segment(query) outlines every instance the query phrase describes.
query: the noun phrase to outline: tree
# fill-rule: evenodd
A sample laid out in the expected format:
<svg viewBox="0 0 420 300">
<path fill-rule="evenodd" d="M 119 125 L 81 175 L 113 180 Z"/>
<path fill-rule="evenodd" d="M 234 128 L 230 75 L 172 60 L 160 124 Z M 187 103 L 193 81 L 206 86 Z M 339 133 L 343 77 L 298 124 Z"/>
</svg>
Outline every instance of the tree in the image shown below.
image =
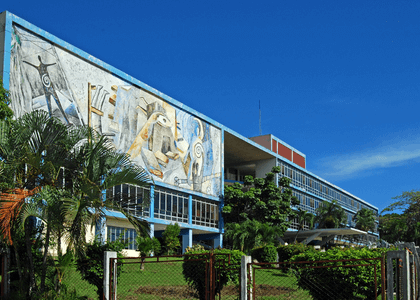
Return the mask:
<svg viewBox="0 0 420 300">
<path fill-rule="evenodd" d="M 278 187 L 275 181 L 276 176 L 280 171 L 280 167 L 273 167 L 272 172 L 266 174 L 266 178 L 254 178 L 251 176 L 246 176 L 244 182 L 244 187 L 240 183 L 236 183 L 230 186 L 225 186 L 225 192 L 224 205 L 222 213 L 224 220 L 226 224 L 233 223 L 241 223 L 247 220 L 255 220 L 262 223 L 267 223 L 273 226 L 279 227 L 283 233 L 287 230 L 295 214 L 291 206 L 300 204 L 298 199 L 292 195 L 292 190 L 288 188 L 290 184 L 290 179 L 285 177 L 280 178 Z"/>
<path fill-rule="evenodd" d="M 387 214 L 380 216 L 379 221 L 379 225 L 378 229 L 381 239 L 386 241 L 390 243 L 394 243 L 402 241 L 413 241 L 413 231 L 409 231 L 405 216 L 402 214 L 393 213 L 391 214 Z"/>
<path fill-rule="evenodd" d="M 379 231 L 382 239 L 392 243 L 399 241 L 408 242 L 415 242 L 417 245 L 420 241 L 420 191 L 413 190 L 404 192 L 401 195 L 391 198 L 397 200 L 383 210 L 380 217 Z"/>
<path fill-rule="evenodd" d="M 76 262 L 78 270 L 82 276 L 82 279 L 87 280 L 91 284 L 97 287 L 98 300 L 99 299 L 103 298 L 103 285 L 104 263 L 104 251 L 113 251 L 117 252 L 117 258 L 123 258 L 122 250 L 127 246 L 119 239 L 112 242 L 107 242 L 103 244 L 96 240 L 91 243 L 86 245 L 86 250 L 82 256 L 77 258 Z M 121 270 L 121 265 L 117 267 L 117 277 L 119 277 Z"/>
<path fill-rule="evenodd" d="M 13 112 L 9 106 L 10 104 L 10 100 L 9 93 L 3 86 L 3 82 L 1 76 L 0 78 L 0 120 L 6 120 L 10 121 L 11 120 L 13 116 Z"/>
<path fill-rule="evenodd" d="M 300 208 L 298 208 L 297 212 L 296 217 L 298 224 L 298 230 L 295 237 L 294 242 L 296 243 L 299 232 L 304 229 L 305 222 L 307 224 L 308 224 L 310 228 L 312 228 L 314 219 L 315 217 L 313 214 Z"/>
<path fill-rule="evenodd" d="M 327 201 L 323 201 L 321 205 L 316 209 L 315 223 L 317 223 L 319 228 L 337 228 L 345 226 L 346 220 L 347 219 L 346 214 L 343 208 L 338 204 L 336 200 L 332 200 L 331 202 Z"/>
<path fill-rule="evenodd" d="M 138 251 L 141 258 L 141 262 L 140 269 L 144 271 L 144 263 L 143 263 L 145 259 L 144 256 L 150 256 L 153 252 L 155 256 L 156 254 L 157 256 L 160 251 L 161 247 L 161 245 L 159 241 L 156 237 L 151 238 L 148 236 L 138 236 L 136 237 L 137 247 Z"/>
<path fill-rule="evenodd" d="M 234 248 L 246 253 L 249 254 L 253 248 L 261 246 L 270 245 L 274 245 L 278 243 L 278 238 L 282 236 L 283 232 L 281 228 L 277 226 L 272 226 L 267 223 L 262 223 L 256 220 L 247 220 L 241 223 L 231 223 L 227 224 L 226 229 L 226 237 L 231 240 Z"/>
<path fill-rule="evenodd" d="M 174 224 L 168 224 L 166 228 L 162 235 L 163 237 L 163 242 L 168 254 L 173 253 L 176 249 L 180 247 L 179 235 L 181 230 L 179 225 L 176 223 Z"/>
<path fill-rule="evenodd" d="M 65 207 L 66 213 L 72 221 L 69 229 L 70 239 L 70 245 L 74 246 L 77 252 L 82 251 L 85 243 L 86 229 L 87 224 L 93 225 L 106 215 L 106 209 L 114 209 L 124 214 L 134 227 L 139 235 L 148 235 L 149 228 L 147 222 L 137 218 L 129 213 L 132 209 L 131 205 L 137 205 L 135 199 L 136 195 L 115 195 L 104 199 L 103 192 L 115 186 L 127 184 L 143 187 L 147 187 L 154 182 L 145 170 L 131 161 L 129 155 L 116 151 L 111 140 L 105 136 L 101 136 L 91 128 L 81 127 L 74 132 L 75 140 L 80 141 L 72 149 L 64 165 L 65 177 L 73 196 L 65 201 Z M 81 141 L 80 137 L 85 137 Z M 146 204 L 148 199 L 144 199 Z"/>
<path fill-rule="evenodd" d="M 128 198 L 118 199 L 110 198 L 104 199 L 104 191 L 114 186 L 122 184 L 131 184 L 139 186 L 148 186 L 153 182 L 147 173 L 140 167 L 132 163 L 128 155 L 116 151 L 109 139 L 100 135 L 89 127 L 66 126 L 55 118 L 50 118 L 46 112 L 35 111 L 21 117 L 13 122 L 0 121 L 0 157 L 2 161 L 0 177 L 3 182 L 0 203 L 0 220 L 2 236 L 11 244 L 18 231 L 18 222 L 24 230 L 28 260 L 29 275 L 28 294 L 37 289 L 32 254 L 33 225 L 29 217 L 39 217 L 46 227 L 43 249 L 44 250 L 41 277 L 41 294 L 45 286 L 45 274 L 49 244 L 53 232 L 59 232 L 56 236 L 59 241 L 62 233 L 68 232 L 71 246 L 76 250 L 76 257 L 84 257 L 86 225 L 92 225 L 105 214 L 105 209 L 110 208 L 120 210 L 136 228 L 140 234 L 148 234 L 147 223 L 137 219 L 129 213 L 130 208 Z M 31 194 L 33 199 L 25 201 Z"/>
<path fill-rule="evenodd" d="M 368 231 L 372 231 L 372 233 L 375 229 L 375 220 L 373 211 L 366 208 L 363 208 L 357 212 L 356 215 L 354 215 L 353 219 L 356 223 L 356 229 L 359 229 L 367 232 Z"/>
</svg>

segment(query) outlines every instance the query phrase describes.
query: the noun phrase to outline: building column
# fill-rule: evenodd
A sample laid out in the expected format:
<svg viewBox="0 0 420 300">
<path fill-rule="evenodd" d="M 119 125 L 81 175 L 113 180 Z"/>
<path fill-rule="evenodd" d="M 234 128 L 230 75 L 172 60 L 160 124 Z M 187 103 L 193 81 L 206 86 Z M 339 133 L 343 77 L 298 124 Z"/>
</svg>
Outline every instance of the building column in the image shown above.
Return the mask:
<svg viewBox="0 0 420 300">
<path fill-rule="evenodd" d="M 154 235 L 155 231 L 154 227 L 154 223 L 149 223 L 150 229 L 150 238 L 152 238 L 156 235 Z"/>
<path fill-rule="evenodd" d="M 223 234 L 221 233 L 219 233 L 217 237 L 213 240 L 213 248 L 215 249 L 219 247 L 222 248 L 223 246 Z"/>
<path fill-rule="evenodd" d="M 185 229 L 181 230 L 182 242 L 182 254 L 184 254 L 187 247 L 192 247 L 192 238 L 193 236 L 192 229 L 188 228 L 190 229 Z"/>
<path fill-rule="evenodd" d="M 192 225 L 192 220 L 193 212 L 192 205 L 193 207 L 192 202 L 192 195 L 189 195 L 188 198 L 188 224 Z"/>
<path fill-rule="evenodd" d="M 102 216 L 96 221 L 95 228 L 95 239 L 99 241 L 102 245 L 105 243 L 106 239 L 106 217 Z"/>
<path fill-rule="evenodd" d="M 150 213 L 149 218 L 153 220 L 154 218 L 154 187 L 155 189 L 154 185 L 152 185 L 150 186 L 150 190 L 149 201 L 150 199 L 149 211 Z"/>
</svg>

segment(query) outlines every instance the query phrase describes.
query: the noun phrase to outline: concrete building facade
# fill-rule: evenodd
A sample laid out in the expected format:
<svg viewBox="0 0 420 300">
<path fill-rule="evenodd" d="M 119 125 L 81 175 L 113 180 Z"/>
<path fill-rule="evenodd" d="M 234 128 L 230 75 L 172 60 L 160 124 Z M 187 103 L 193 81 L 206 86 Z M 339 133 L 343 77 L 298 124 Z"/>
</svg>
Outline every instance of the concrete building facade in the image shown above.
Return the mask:
<svg viewBox="0 0 420 300">
<path fill-rule="evenodd" d="M 321 201 L 336 199 L 348 213 L 348 226 L 353 226 L 352 217 L 362 206 L 371 209 L 377 214 L 377 208 L 307 171 L 305 155 L 272 135 L 261 136 L 248 139 L 212 119 L 119 70 L 18 17 L 6 11 L 0 14 L 0 74 L 3 78 L 4 87 L 10 91 L 12 109 L 17 117 L 33 110 L 43 110 L 67 124 L 91 126 L 101 133 L 110 137 L 117 149 L 130 154 L 133 161 L 148 171 L 155 183 L 150 189 L 122 185 L 105 192 L 110 196 L 131 195 L 140 205 L 146 196 L 150 199 L 150 206 L 132 211 L 134 215 L 150 222 L 152 236 L 160 236 L 168 224 L 176 222 L 181 226 L 182 249 L 192 245 L 194 241 L 207 241 L 211 247 L 223 246 L 223 222 L 221 215 L 223 204 L 223 186 L 233 181 L 241 181 L 244 175 L 263 177 L 276 165 L 282 168 L 281 176 L 292 178 L 292 189 L 301 202 L 300 207 L 313 212 Z M 95 229 L 112 241 L 123 233 L 130 246 L 127 251 L 135 249 L 134 241 L 136 233 L 128 221 L 119 212 L 109 211 L 102 225 Z"/>
</svg>

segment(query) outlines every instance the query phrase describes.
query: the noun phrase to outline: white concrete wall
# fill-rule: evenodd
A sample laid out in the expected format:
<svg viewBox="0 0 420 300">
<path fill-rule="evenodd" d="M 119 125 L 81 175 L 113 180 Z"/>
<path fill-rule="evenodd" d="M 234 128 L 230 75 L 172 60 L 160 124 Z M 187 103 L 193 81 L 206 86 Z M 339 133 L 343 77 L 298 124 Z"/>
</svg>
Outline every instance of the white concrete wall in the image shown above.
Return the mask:
<svg viewBox="0 0 420 300">
<path fill-rule="evenodd" d="M 256 177 L 259 178 L 265 178 L 265 174 L 271 172 L 272 167 L 275 166 L 276 166 L 276 158 L 272 158 L 272 159 L 263 160 L 256 162 Z"/>
</svg>

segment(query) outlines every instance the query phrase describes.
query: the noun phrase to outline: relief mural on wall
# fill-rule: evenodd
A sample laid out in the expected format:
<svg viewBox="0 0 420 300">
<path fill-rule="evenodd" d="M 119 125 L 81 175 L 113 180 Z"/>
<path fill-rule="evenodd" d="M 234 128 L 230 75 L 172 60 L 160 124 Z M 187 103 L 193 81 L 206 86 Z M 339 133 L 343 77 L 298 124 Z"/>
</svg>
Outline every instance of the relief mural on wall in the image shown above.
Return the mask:
<svg viewBox="0 0 420 300">
<path fill-rule="evenodd" d="M 153 94 L 137 87 L 108 72 L 45 40 L 20 27 L 14 25 L 12 35 L 10 77 L 10 93 L 12 101 L 12 108 L 18 117 L 30 111 L 40 109 L 70 125 L 90 125 L 102 134 L 110 136 L 118 150 L 129 153 L 134 161 L 149 171 L 156 181 L 161 181 L 169 184 L 215 196 L 219 196 L 221 192 L 221 130 L 208 123 L 162 100 Z"/>
</svg>

